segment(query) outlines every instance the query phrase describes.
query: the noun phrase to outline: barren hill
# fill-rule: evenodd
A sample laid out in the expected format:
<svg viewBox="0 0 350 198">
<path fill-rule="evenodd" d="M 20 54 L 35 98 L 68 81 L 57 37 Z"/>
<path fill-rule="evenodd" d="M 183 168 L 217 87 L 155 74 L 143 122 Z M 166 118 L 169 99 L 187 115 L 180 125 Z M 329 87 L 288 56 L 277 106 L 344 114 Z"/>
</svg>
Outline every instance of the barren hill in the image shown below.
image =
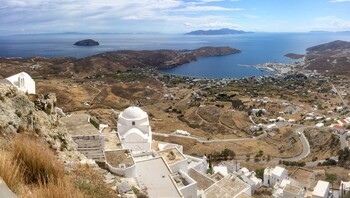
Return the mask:
<svg viewBox="0 0 350 198">
<path fill-rule="evenodd" d="M 328 72 L 333 74 L 337 74 L 350 75 L 350 42 L 337 40 L 332 42 L 308 48 L 307 53 L 305 57 L 306 68 L 312 70 L 317 70 L 321 72 Z"/>
</svg>

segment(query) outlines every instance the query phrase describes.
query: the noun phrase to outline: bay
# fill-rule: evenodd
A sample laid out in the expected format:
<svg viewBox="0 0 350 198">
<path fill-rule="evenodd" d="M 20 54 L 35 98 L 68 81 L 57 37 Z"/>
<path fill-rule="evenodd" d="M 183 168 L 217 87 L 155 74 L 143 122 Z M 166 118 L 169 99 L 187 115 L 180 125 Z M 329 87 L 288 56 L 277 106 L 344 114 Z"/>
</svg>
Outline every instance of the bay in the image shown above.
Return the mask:
<svg viewBox="0 0 350 198">
<path fill-rule="evenodd" d="M 254 65 L 269 62 L 281 62 L 286 63 L 296 61 L 283 56 L 289 52 L 304 54 L 306 48 L 316 45 L 338 40 L 350 41 L 350 34 L 346 33 L 253 33 L 249 34 L 212 36 L 180 35 L 158 34 L 65 34 L 41 35 L 27 35 L 5 36 L 0 37 L 0 57 L 30 57 L 34 56 L 53 57 L 73 57 L 80 58 L 108 51 L 125 50 L 145 50 L 168 49 L 176 50 L 189 49 L 193 49 L 205 46 L 229 46 L 243 51 L 238 54 L 200 58 L 199 60 L 174 68 L 160 70 L 170 74 L 197 77 L 220 78 L 236 78 L 270 74 L 270 72 L 262 71 L 248 65 Z M 99 42 L 100 46 L 86 47 L 81 47 L 73 45 L 76 41 L 88 38 L 93 39 Z"/>
</svg>

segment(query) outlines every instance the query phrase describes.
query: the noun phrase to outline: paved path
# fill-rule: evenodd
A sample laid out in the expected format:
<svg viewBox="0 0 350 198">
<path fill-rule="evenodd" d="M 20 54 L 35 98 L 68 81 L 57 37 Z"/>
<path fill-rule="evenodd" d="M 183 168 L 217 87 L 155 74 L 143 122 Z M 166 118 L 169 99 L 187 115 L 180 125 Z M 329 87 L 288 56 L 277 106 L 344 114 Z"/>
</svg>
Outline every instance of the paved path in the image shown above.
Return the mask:
<svg viewBox="0 0 350 198">
<path fill-rule="evenodd" d="M 296 132 L 299 136 L 300 140 L 302 144 L 303 149 L 301 153 L 297 156 L 290 158 L 283 159 L 281 160 L 288 161 L 297 161 L 301 160 L 306 157 L 310 152 L 310 145 L 306 137 L 305 138 L 304 130 L 307 128 L 314 128 L 312 127 L 308 127 L 304 126 L 296 129 Z"/>
<path fill-rule="evenodd" d="M 194 140 L 200 143 L 210 143 L 231 142 L 251 141 L 255 141 L 266 137 L 267 133 L 265 132 L 262 134 L 256 137 L 250 138 L 246 138 L 226 139 L 207 139 L 200 137 L 186 136 L 174 134 L 170 134 L 156 133 L 151 133 L 156 136 L 169 137 L 177 137 L 181 138 Z M 298 134 L 302 144 L 303 148 L 302 152 L 297 156 L 290 158 L 274 158 L 273 160 L 295 161 L 298 161 L 306 157 L 310 152 L 310 146 L 308 141 L 304 134 L 304 130 L 307 128 L 313 128 L 309 126 L 302 126 L 296 129 L 296 133 Z"/>
</svg>

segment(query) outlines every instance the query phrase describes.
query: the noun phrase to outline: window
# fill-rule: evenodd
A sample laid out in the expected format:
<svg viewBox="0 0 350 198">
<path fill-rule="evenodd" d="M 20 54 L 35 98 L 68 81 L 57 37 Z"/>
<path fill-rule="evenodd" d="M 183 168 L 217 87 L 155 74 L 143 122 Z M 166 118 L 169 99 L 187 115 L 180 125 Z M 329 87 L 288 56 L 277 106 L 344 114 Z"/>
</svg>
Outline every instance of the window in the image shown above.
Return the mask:
<svg viewBox="0 0 350 198">
<path fill-rule="evenodd" d="M 132 121 L 132 125 L 135 125 L 135 121 Z"/>
</svg>

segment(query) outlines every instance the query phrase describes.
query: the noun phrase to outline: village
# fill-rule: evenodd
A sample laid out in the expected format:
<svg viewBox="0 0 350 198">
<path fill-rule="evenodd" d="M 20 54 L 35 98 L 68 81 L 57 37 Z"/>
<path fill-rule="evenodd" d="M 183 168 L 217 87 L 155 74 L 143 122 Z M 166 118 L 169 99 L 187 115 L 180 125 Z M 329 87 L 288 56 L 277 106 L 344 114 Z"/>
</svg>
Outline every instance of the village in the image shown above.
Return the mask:
<svg viewBox="0 0 350 198">
<path fill-rule="evenodd" d="M 102 116 L 97 116 L 94 107 L 98 102 L 81 101 L 81 106 L 86 110 L 70 111 L 65 107 L 55 109 L 60 118 L 60 122 L 68 129 L 79 150 L 86 158 L 80 162 L 96 168 L 105 178 L 105 184 L 114 189 L 119 197 L 208 197 L 350 197 L 350 172 L 337 166 L 340 162 L 339 152 L 349 148 L 350 111 L 347 103 L 349 96 L 348 90 L 349 81 L 340 77 L 324 76 L 314 72 L 291 71 L 265 76 L 237 79 L 205 79 L 173 76 L 160 73 L 150 69 L 137 69 L 131 75 L 153 76 L 161 85 L 163 91 L 156 90 L 164 104 L 146 104 L 152 96 L 145 100 L 138 99 L 130 105 L 117 109 L 105 108 Z M 0 83 L 9 84 L 28 94 L 37 94 L 37 84 L 44 90 L 41 80 L 35 82 L 25 71 L 0 81 Z M 77 164 L 66 161 L 66 167 L 74 168 Z M 98 83 L 104 76 L 97 76 L 92 78 Z M 107 86 L 103 82 L 95 87 Z M 150 84 L 146 89 L 153 89 Z M 335 173 L 332 169 L 340 171 Z M 99 92 L 94 98 L 98 98 Z M 249 148 L 237 148 L 241 146 Z"/>
</svg>

